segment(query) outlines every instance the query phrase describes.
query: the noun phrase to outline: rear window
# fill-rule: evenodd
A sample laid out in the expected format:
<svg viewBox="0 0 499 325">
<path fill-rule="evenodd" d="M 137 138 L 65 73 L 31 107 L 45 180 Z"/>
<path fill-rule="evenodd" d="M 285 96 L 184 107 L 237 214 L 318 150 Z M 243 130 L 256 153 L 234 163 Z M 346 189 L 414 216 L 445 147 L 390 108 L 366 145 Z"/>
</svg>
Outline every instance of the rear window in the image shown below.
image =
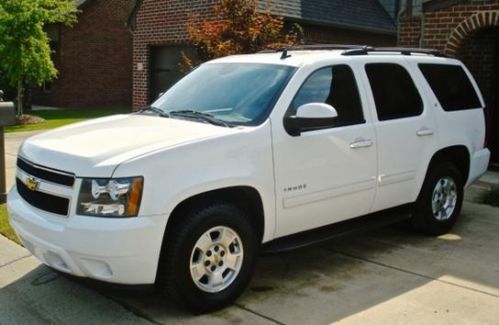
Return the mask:
<svg viewBox="0 0 499 325">
<path fill-rule="evenodd" d="M 445 111 L 452 111 L 481 108 L 481 104 L 478 96 L 464 69 L 458 65 L 423 64 L 419 64 L 420 69 L 440 103 L 440 104 Z"/>
</svg>

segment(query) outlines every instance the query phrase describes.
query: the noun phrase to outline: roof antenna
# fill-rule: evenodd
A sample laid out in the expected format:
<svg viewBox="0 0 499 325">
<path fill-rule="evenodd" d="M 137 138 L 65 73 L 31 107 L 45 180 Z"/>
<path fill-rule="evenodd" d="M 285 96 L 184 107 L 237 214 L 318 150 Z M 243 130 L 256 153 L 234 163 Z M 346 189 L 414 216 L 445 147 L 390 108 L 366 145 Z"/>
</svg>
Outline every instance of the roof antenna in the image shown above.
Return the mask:
<svg viewBox="0 0 499 325">
<path fill-rule="evenodd" d="M 280 49 L 282 50 L 282 54 L 280 58 L 282 60 L 286 59 L 292 56 L 288 54 L 288 50 L 286 48 L 282 48 L 284 49 Z"/>
</svg>

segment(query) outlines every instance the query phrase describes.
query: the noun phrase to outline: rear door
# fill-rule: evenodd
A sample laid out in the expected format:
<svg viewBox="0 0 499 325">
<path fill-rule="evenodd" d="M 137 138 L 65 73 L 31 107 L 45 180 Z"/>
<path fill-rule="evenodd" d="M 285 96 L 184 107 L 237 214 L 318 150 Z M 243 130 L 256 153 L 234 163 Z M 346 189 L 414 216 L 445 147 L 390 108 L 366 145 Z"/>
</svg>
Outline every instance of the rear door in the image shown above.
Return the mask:
<svg viewBox="0 0 499 325">
<path fill-rule="evenodd" d="M 384 60 L 380 58 L 370 58 L 370 62 L 366 63 L 364 69 L 370 94 L 370 105 L 374 114 L 376 134 L 378 141 L 378 172 L 377 183 L 378 187 L 373 212 L 415 201 L 419 192 L 419 182 L 424 175 L 436 143 L 437 130 L 434 117 L 431 113 L 430 100 L 422 95 L 424 89 L 416 75 L 408 72 L 416 67 L 402 59 Z"/>
</svg>

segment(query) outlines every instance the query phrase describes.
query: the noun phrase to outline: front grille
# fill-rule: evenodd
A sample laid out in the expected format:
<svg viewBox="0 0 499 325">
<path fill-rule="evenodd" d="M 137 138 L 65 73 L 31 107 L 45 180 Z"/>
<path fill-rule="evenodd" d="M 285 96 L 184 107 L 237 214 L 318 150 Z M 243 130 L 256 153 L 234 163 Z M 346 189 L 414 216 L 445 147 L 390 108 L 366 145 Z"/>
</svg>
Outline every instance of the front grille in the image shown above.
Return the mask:
<svg viewBox="0 0 499 325">
<path fill-rule="evenodd" d="M 45 193 L 28 189 L 26 185 L 18 178 L 16 180 L 17 189 L 19 194 L 26 202 L 35 207 L 42 210 L 56 214 L 67 216 L 69 208 L 69 199 L 60 197 Z"/>
<path fill-rule="evenodd" d="M 17 167 L 27 173 L 31 175 L 50 182 L 58 184 L 73 187 L 75 180 L 75 176 L 67 172 L 51 170 L 34 165 L 36 164 L 29 163 L 23 159 L 19 158 L 17 160 Z"/>
</svg>

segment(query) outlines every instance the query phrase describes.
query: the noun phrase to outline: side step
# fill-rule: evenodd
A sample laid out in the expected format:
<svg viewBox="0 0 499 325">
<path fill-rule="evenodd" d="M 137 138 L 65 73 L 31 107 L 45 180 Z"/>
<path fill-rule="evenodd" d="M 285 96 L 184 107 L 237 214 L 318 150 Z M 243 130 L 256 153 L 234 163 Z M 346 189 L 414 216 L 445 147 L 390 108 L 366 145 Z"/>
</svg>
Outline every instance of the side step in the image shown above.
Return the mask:
<svg viewBox="0 0 499 325">
<path fill-rule="evenodd" d="M 384 227 L 411 218 L 411 212 L 412 204 L 408 204 L 402 206 L 348 220 L 311 230 L 279 238 L 264 244 L 262 250 L 262 254 L 271 254 L 283 252 L 315 244 L 335 238 L 356 233 L 364 232 Z"/>
</svg>

